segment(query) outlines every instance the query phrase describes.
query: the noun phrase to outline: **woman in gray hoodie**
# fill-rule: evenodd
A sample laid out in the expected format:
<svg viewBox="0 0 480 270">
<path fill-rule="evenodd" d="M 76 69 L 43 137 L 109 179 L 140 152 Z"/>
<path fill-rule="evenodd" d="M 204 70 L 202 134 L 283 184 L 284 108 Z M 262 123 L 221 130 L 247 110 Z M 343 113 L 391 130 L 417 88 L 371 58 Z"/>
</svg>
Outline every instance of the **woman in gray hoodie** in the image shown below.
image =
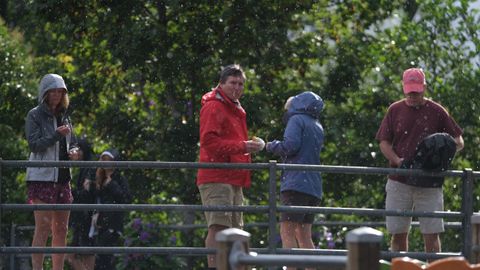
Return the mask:
<svg viewBox="0 0 480 270">
<path fill-rule="evenodd" d="M 55 161 L 72 159 L 77 161 L 79 157 L 74 148 L 69 151 L 72 137 L 72 126 L 66 114 L 69 103 L 67 88 L 62 77 L 56 74 L 47 74 L 42 79 L 39 86 L 38 106 L 29 111 L 26 121 L 26 136 L 31 153 L 29 160 L 34 161 Z M 73 200 L 70 185 L 71 176 L 69 168 L 43 167 L 28 167 L 26 177 L 29 203 L 36 204 L 70 204 Z M 58 247 L 66 246 L 66 239 L 68 228 L 69 211 L 34 211 L 35 227 L 32 246 L 45 246 L 49 235 L 52 234 L 52 247 Z M 64 254 L 52 254 L 52 270 L 59 270 L 64 268 Z M 33 270 L 43 269 L 43 254 L 32 254 L 32 266 Z"/>
</svg>

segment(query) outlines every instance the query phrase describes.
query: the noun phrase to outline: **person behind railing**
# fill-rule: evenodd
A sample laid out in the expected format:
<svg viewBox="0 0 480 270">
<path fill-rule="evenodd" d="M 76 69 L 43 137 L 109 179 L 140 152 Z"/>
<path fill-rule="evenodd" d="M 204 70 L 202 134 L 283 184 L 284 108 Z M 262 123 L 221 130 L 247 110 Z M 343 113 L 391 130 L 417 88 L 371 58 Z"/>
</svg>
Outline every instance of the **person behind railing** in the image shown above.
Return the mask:
<svg viewBox="0 0 480 270">
<path fill-rule="evenodd" d="M 113 168 L 106 167 L 104 168 L 97 168 L 95 178 L 95 201 L 99 204 L 130 204 L 132 201 L 132 197 L 127 180 L 119 171 Z M 93 214 L 91 228 L 89 232 L 90 237 L 96 237 L 96 246 L 116 246 L 120 244 L 120 238 L 123 232 L 125 212 L 121 211 L 102 211 Z M 106 270 L 115 269 L 115 257 L 111 254 L 97 254 L 95 264 L 95 270 Z M 100 156 L 100 161 L 117 161 L 120 159 L 119 152 L 115 149 L 110 149 L 103 152 Z"/>
<path fill-rule="evenodd" d="M 201 101 L 202 107 L 200 113 L 200 162 L 235 163 L 251 163 L 250 153 L 257 152 L 263 149 L 265 143 L 255 140 L 248 140 L 246 114 L 239 101 L 243 94 L 246 77 L 244 72 L 239 65 L 234 64 L 225 67 L 221 70 L 219 83 L 214 89 L 203 96 Z M 199 169 L 196 181 L 203 205 L 208 206 L 228 205 L 243 205 L 243 192 L 242 188 L 250 186 L 250 174 L 249 170 L 231 169 Z M 226 228 L 235 227 L 239 228 L 243 227 L 242 212 L 205 212 L 208 228 L 205 244 L 206 248 L 217 248 L 215 235 Z M 216 255 L 208 255 L 208 267 L 214 269 L 216 265 Z"/>
<path fill-rule="evenodd" d="M 288 99 L 285 105 L 286 112 L 283 119 L 286 126 L 282 140 L 274 140 L 267 143 L 266 150 L 281 157 L 283 163 L 300 164 L 309 164 L 320 165 L 320 153 L 324 143 L 324 130 L 318 119 L 324 106 L 323 100 L 316 94 L 312 92 L 304 92 Z M 288 170 L 282 172 L 281 180 L 280 197 L 282 205 L 294 206 L 319 206 L 322 195 L 322 181 L 320 172 L 316 171 Z M 281 213 L 280 224 L 280 230 L 283 248 L 298 248 L 313 249 L 314 245 L 312 239 L 311 230 L 314 219 L 314 214 L 298 213 Z"/>
<path fill-rule="evenodd" d="M 391 104 L 377 132 L 376 137 L 380 144 L 380 150 L 387 159 L 391 167 L 403 167 L 413 159 L 415 154 L 417 145 L 426 137 L 432 134 L 442 132 L 448 133 L 453 137 L 456 144 L 457 151 L 461 150 L 464 146 L 462 135 L 463 131 L 442 105 L 424 97 L 427 86 L 424 72 L 418 68 L 411 68 L 404 71 L 403 76 L 403 90 L 405 98 Z M 389 175 L 386 187 L 386 210 L 410 210 L 431 212 L 436 211 L 443 211 L 443 194 L 442 187 L 416 181 L 407 181 L 409 177 L 396 175 Z M 410 229 L 411 217 L 386 216 L 387 231 L 392 234 L 391 245 L 391 251 L 408 251 L 408 233 Z M 443 219 L 419 217 L 420 229 L 424 239 L 425 252 L 441 252 L 441 245 L 439 234 L 444 231 Z"/>
<path fill-rule="evenodd" d="M 73 211 L 70 218 L 70 231 L 73 231 L 71 246 L 86 247 L 94 246 L 94 238 L 88 235 L 92 222 L 93 211 L 89 210 L 85 210 L 83 211 Z M 77 178 L 75 186 L 73 190 L 74 204 L 95 204 L 95 168 L 80 168 Z M 66 257 L 68 263 L 76 270 L 93 270 L 95 262 L 95 254 L 77 254 L 69 253 Z M 80 139 L 78 142 L 78 148 L 79 160 L 90 161 L 92 156 L 92 150 L 91 146 L 86 139 Z"/>
<path fill-rule="evenodd" d="M 67 87 L 62 77 L 56 74 L 47 74 L 40 80 L 38 97 L 39 105 L 28 112 L 25 127 L 26 137 L 30 151 L 29 161 L 58 161 L 78 158 L 75 148 L 71 149 L 73 137 L 72 125 L 67 113 L 69 102 Z M 29 203 L 36 204 L 70 204 L 73 199 L 70 184 L 71 177 L 69 168 L 47 167 L 28 167 L 26 177 Z M 46 246 L 47 240 L 52 234 L 52 247 L 62 247 L 66 245 L 66 238 L 68 230 L 69 211 L 34 211 L 35 227 L 32 244 L 35 248 Z M 52 270 L 58 270 L 63 269 L 64 263 L 64 254 L 54 253 L 52 257 Z M 44 254 L 37 253 L 32 255 L 32 269 L 37 270 L 43 269 Z"/>
</svg>

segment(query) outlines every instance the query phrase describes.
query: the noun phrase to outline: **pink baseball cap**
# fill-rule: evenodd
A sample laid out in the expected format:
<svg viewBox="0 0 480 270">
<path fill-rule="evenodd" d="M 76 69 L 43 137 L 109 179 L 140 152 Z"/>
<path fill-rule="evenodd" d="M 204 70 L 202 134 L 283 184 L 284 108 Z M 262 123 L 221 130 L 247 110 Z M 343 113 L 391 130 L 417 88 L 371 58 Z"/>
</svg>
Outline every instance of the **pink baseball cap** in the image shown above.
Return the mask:
<svg viewBox="0 0 480 270">
<path fill-rule="evenodd" d="M 423 73 L 422 69 L 416 68 L 411 68 L 406 70 L 405 70 L 403 74 L 403 92 L 406 94 L 413 92 L 421 93 L 425 90 L 424 86 L 426 85 L 425 76 L 424 71 Z"/>
</svg>

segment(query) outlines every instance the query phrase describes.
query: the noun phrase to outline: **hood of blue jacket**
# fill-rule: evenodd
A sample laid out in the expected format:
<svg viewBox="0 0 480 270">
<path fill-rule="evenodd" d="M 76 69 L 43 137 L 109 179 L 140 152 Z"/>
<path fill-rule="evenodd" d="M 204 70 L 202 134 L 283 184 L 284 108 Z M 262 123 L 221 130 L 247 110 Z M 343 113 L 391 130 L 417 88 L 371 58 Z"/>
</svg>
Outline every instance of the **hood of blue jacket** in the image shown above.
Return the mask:
<svg viewBox="0 0 480 270">
<path fill-rule="evenodd" d="M 318 119 L 324 107 L 324 103 L 320 96 L 310 91 L 306 91 L 293 97 L 287 112 L 287 121 L 292 115 L 299 114 L 306 114 L 311 116 L 314 118 Z"/>
</svg>

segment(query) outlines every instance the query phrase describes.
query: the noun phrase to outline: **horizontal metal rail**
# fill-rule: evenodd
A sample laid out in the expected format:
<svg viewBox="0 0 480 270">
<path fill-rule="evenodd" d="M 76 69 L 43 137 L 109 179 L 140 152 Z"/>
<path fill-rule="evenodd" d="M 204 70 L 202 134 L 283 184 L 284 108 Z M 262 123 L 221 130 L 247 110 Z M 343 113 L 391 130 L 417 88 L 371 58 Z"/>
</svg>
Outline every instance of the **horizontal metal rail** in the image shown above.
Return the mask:
<svg viewBox="0 0 480 270">
<path fill-rule="evenodd" d="M 362 222 L 356 222 L 334 221 L 317 221 L 312 223 L 313 227 L 318 226 L 322 226 L 333 227 L 337 226 L 348 227 L 361 227 L 365 226 L 370 227 L 385 227 L 386 223 L 381 221 L 375 222 L 368 221 Z M 156 224 L 155 227 L 159 229 L 174 230 L 207 230 L 207 224 L 201 223 L 197 224 Z M 256 222 L 252 223 L 245 223 L 243 228 L 259 228 L 268 227 L 268 222 Z M 462 228 L 461 222 L 444 222 L 445 228 L 457 229 Z M 23 225 L 21 226 L 14 226 L 15 231 L 34 231 L 34 225 Z M 412 227 L 419 227 L 419 221 L 412 221 L 411 223 Z"/>
<path fill-rule="evenodd" d="M 462 256 L 461 252 L 444 252 L 436 253 L 414 252 L 401 252 L 385 251 L 381 251 L 380 257 L 383 259 L 389 260 L 396 257 L 408 257 L 420 259 L 424 260 L 427 259 L 437 259 L 449 257 L 455 257 Z M 291 249 L 279 248 L 275 250 L 277 255 L 278 254 L 286 255 L 290 254 L 305 255 L 340 256 L 347 256 L 347 250 L 341 249 L 303 249 L 297 248 Z M 251 250 L 259 253 L 263 253 L 263 251 L 252 248 Z"/>
<path fill-rule="evenodd" d="M 207 248 L 183 247 L 0 247 L 0 253 L 6 254 L 27 253 L 33 254 L 38 253 L 44 253 L 48 254 L 63 253 L 92 254 L 164 254 L 169 255 L 176 254 L 186 256 L 197 256 L 210 254 L 214 254 L 216 250 Z"/>
<path fill-rule="evenodd" d="M 113 168 L 134 169 L 196 169 L 207 168 L 230 169 L 243 169 L 262 170 L 270 168 L 270 163 L 212 163 L 190 162 L 136 161 L 36 161 L 14 160 L 0 160 L 0 166 L 7 168 L 45 167 L 56 167 L 67 168 L 71 167 L 88 168 L 109 167 Z M 356 174 L 381 174 L 379 175 L 392 174 L 410 176 L 430 176 L 453 177 L 461 177 L 464 173 L 463 171 L 455 170 L 440 172 L 432 172 L 416 169 L 382 168 L 376 167 L 348 166 L 290 164 L 279 163 L 274 165 L 277 170 L 296 170 L 317 171 L 327 173 Z M 476 178 L 480 178 L 480 171 L 475 171 L 472 175 Z"/>
<path fill-rule="evenodd" d="M 252 255 L 242 254 L 236 256 L 235 260 L 231 261 L 231 263 L 243 265 L 270 266 L 284 266 L 307 267 L 315 267 L 315 269 L 342 270 L 344 270 L 347 262 L 347 256 L 330 256 L 326 255 L 322 256 L 291 255 L 287 256 L 269 255 L 271 254 L 259 255 Z"/>
<path fill-rule="evenodd" d="M 236 212 L 259 213 L 264 213 L 268 212 L 269 206 L 223 206 L 181 205 L 161 204 L 157 205 L 147 204 L 2 204 L 0 208 L 4 211 L 13 210 L 27 211 L 48 210 L 71 210 L 75 211 L 90 210 L 119 212 L 122 211 L 184 211 L 189 210 L 218 212 L 229 211 Z M 401 216 L 424 217 L 451 218 L 460 218 L 464 216 L 461 212 L 444 211 L 427 212 L 425 211 L 402 211 L 364 208 L 349 208 L 327 207 L 311 207 L 289 206 L 277 206 L 279 212 L 311 213 L 332 214 L 376 216 Z"/>
<path fill-rule="evenodd" d="M 149 254 L 168 255 L 191 256 L 201 256 L 211 254 L 215 254 L 215 249 L 206 248 L 184 247 L 96 247 L 11 247 L 1 246 L 0 249 L 0 254 L 24 254 L 43 253 L 47 254 L 64 253 L 89 254 Z M 463 255 L 459 252 L 445 252 L 435 253 L 413 252 L 403 252 L 381 251 L 381 258 L 388 260 L 397 257 L 408 257 L 420 259 L 437 259 L 449 257 L 458 257 Z M 288 255 L 305 255 L 328 256 L 347 256 L 347 250 L 339 249 L 291 249 L 277 248 L 275 254 Z M 268 248 L 251 248 L 250 251 L 260 254 L 268 254 Z"/>
</svg>

